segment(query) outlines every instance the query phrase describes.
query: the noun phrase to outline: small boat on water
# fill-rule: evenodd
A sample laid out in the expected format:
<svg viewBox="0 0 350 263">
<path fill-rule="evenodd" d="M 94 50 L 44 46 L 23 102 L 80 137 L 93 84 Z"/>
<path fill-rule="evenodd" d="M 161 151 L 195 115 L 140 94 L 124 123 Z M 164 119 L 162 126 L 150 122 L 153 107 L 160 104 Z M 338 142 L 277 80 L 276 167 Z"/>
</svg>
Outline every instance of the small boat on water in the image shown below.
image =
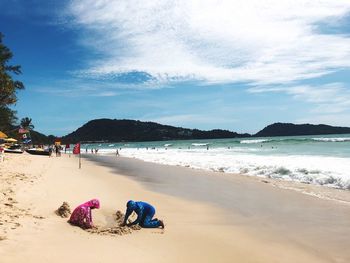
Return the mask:
<svg viewBox="0 0 350 263">
<path fill-rule="evenodd" d="M 5 153 L 12 153 L 21 154 L 25 151 L 22 150 L 20 145 L 19 144 L 15 144 L 8 147 L 5 147 L 4 150 Z"/>
<path fill-rule="evenodd" d="M 21 153 L 25 152 L 20 149 L 8 149 L 10 148 L 6 149 L 5 147 L 4 152 L 6 153 L 10 153 L 23 154 Z"/>
<path fill-rule="evenodd" d="M 39 148 L 30 148 L 32 149 L 27 149 L 26 152 L 33 155 L 41 155 L 48 156 L 50 155 L 49 151 L 45 149 L 46 150 Z"/>
</svg>

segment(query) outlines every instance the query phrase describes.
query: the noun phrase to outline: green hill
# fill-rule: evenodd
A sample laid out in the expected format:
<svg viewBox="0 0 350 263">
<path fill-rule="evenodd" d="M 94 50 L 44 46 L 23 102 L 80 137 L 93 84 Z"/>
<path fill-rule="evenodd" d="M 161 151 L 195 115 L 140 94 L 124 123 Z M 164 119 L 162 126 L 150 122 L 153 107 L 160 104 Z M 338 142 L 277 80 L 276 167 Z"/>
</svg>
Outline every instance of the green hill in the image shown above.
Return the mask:
<svg viewBox="0 0 350 263">
<path fill-rule="evenodd" d="M 266 127 L 254 135 L 256 137 L 262 137 L 283 136 L 287 136 L 310 135 L 316 135 L 339 134 L 345 134 L 350 133 L 350 127 L 338 127 L 321 124 L 317 125 L 309 124 L 303 124 L 281 123 L 275 123 Z"/>
<path fill-rule="evenodd" d="M 61 138 L 64 142 L 93 141 L 108 141 L 112 142 L 129 141 L 151 141 L 168 140 L 191 139 L 204 139 L 227 138 L 244 137 L 251 136 L 248 134 L 240 134 L 226 130 L 217 129 L 209 131 L 204 131 L 196 129 L 189 129 L 160 124 L 153 122 L 145 122 L 133 120 L 101 119 L 99 119 L 90 121 L 75 131 Z"/>
</svg>

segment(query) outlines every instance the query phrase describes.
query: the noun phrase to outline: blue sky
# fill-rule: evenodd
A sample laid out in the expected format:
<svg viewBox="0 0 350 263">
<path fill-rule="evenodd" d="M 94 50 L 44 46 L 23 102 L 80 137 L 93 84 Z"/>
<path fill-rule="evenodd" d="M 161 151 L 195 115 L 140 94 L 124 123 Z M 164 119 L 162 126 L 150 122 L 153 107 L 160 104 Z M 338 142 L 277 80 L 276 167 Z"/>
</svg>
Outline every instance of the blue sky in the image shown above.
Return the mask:
<svg viewBox="0 0 350 263">
<path fill-rule="evenodd" d="M 0 31 L 5 35 L 4 42 L 14 53 L 12 64 L 21 64 L 23 73 L 19 78 L 24 82 L 26 89 L 18 93 L 19 101 L 14 107 L 20 117 L 31 117 L 37 130 L 45 134 L 64 135 L 73 131 L 91 119 L 102 118 L 135 119 L 204 130 L 218 128 L 253 133 L 274 122 L 319 123 L 350 127 L 350 1 L 346 0 L 292 0 L 249 0 L 160 1 L 124 0 L 115 1 L 99 0 L 1 0 Z"/>
</svg>

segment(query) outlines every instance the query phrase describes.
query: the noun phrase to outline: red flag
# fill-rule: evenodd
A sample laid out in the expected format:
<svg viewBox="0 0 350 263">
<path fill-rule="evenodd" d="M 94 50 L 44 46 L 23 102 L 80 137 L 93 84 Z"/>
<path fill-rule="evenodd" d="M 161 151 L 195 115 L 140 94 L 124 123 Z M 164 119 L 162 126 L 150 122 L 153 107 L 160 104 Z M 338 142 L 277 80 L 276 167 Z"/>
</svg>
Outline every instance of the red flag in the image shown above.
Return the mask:
<svg viewBox="0 0 350 263">
<path fill-rule="evenodd" d="M 21 128 L 18 130 L 18 133 L 23 134 L 24 133 L 28 133 L 29 131 L 25 129 Z"/>
<path fill-rule="evenodd" d="M 69 149 L 70 148 L 70 144 L 66 144 L 65 148 Z"/>
<path fill-rule="evenodd" d="M 73 149 L 73 154 L 80 154 L 80 143 L 79 143 L 75 144 L 75 145 Z"/>
</svg>

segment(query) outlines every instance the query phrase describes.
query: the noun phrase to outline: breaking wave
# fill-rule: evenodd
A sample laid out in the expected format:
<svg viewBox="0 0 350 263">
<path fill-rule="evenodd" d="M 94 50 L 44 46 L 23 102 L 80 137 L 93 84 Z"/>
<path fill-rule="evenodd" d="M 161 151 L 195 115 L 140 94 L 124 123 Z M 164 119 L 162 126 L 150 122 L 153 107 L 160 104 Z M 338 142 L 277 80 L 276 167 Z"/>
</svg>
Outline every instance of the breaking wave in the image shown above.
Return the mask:
<svg viewBox="0 0 350 263">
<path fill-rule="evenodd" d="M 121 151 L 122 156 L 140 159 L 146 161 L 169 165 L 183 166 L 198 169 L 228 173 L 236 173 L 267 178 L 271 178 L 291 181 L 295 181 L 303 183 L 321 185 L 330 187 L 350 190 L 350 163 L 348 158 L 317 156 L 265 156 L 235 152 L 226 153 L 217 149 L 209 151 L 204 151 L 172 149 L 164 150 L 160 149 L 152 150 L 134 149 L 126 148 Z"/>
<path fill-rule="evenodd" d="M 258 143 L 262 143 L 267 142 L 272 140 L 264 139 L 252 139 L 250 140 L 241 140 L 240 143 L 243 144 L 251 144 Z"/>
<path fill-rule="evenodd" d="M 319 138 L 313 138 L 311 139 L 315 141 L 328 142 L 350 142 L 350 137 L 338 137 L 330 138 L 326 137 L 326 138 L 321 137 Z"/>
</svg>

